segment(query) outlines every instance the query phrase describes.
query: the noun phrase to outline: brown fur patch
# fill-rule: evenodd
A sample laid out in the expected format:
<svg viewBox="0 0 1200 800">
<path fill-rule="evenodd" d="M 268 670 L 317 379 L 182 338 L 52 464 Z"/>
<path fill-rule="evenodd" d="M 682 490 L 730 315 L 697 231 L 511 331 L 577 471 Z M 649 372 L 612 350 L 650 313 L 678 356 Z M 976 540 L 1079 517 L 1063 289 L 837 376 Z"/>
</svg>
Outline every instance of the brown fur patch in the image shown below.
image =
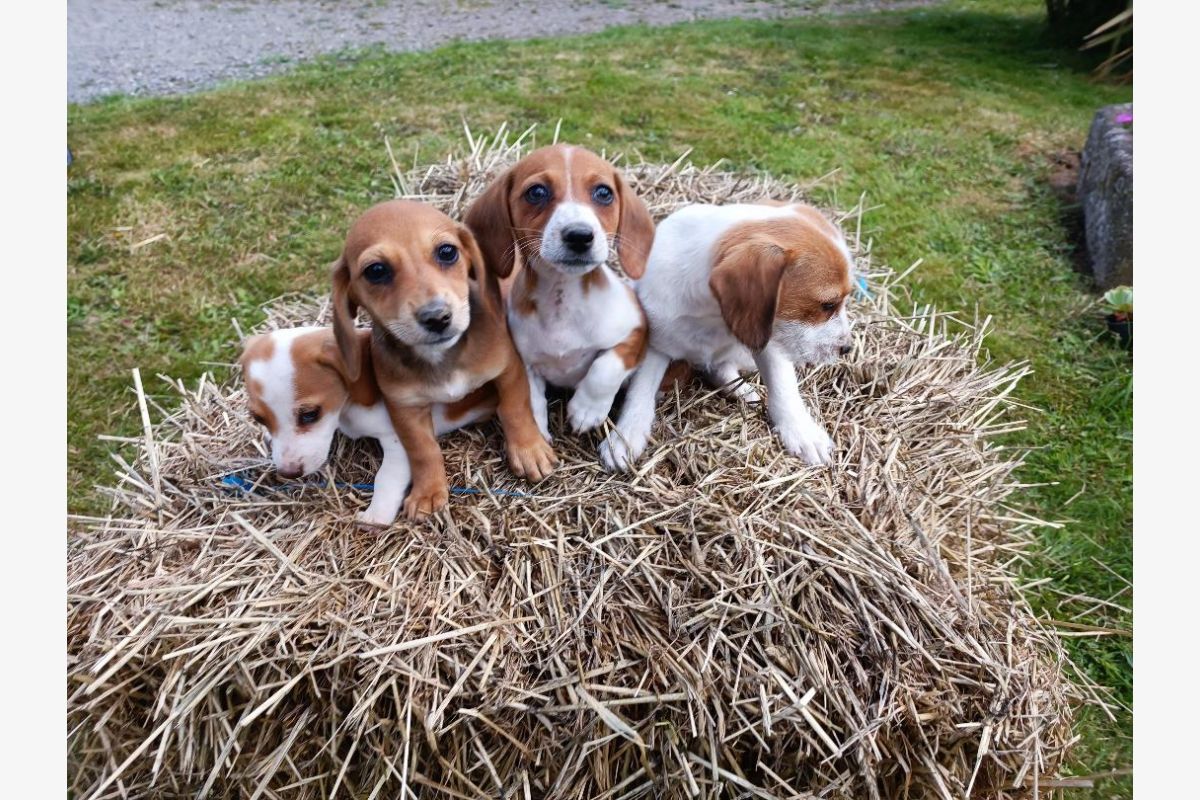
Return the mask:
<svg viewBox="0 0 1200 800">
<path fill-rule="evenodd" d="M 827 320 L 838 311 L 852 288 L 850 267 L 838 241 L 837 229 L 814 208 L 797 204 L 792 206 L 796 216 L 749 221 L 733 225 L 717 242 L 710 286 L 721 307 L 723 316 L 734 335 L 751 349 L 758 350 L 765 346 L 776 318 L 816 325 Z M 824 309 L 825 304 L 833 304 L 832 310 Z"/>
<path fill-rule="evenodd" d="M 648 344 L 647 328 L 643 325 L 636 328 L 621 342 L 611 349 L 621 359 L 626 369 L 632 369 L 643 361 Z"/>
<path fill-rule="evenodd" d="M 688 361 L 684 360 L 678 360 L 670 363 L 659 386 L 659 391 L 671 391 L 676 384 L 685 385 L 690 382 L 694 373 L 694 369 Z"/>
<path fill-rule="evenodd" d="M 498 394 L 494 383 L 489 382 L 471 392 L 460 400 L 446 405 L 444 415 L 448 421 L 453 422 L 465 417 L 473 411 L 480 408 L 488 408 L 494 411 L 498 400 Z"/>
<path fill-rule="evenodd" d="M 538 282 L 538 277 L 536 272 L 532 270 L 520 270 L 514 282 L 514 293 L 510 302 L 511 307 L 521 316 L 535 316 L 538 306 L 534 296 Z"/>
<path fill-rule="evenodd" d="M 275 341 L 268 335 L 256 335 L 249 338 L 244 345 L 244 349 L 239 361 L 247 391 L 247 406 L 250 414 L 262 420 L 262 423 L 273 436 L 276 432 L 278 423 L 273 413 L 267 405 L 259 400 L 265 390 L 260 381 L 248 377 L 248 368 L 250 363 L 256 361 L 269 361 L 274 355 Z"/>
</svg>

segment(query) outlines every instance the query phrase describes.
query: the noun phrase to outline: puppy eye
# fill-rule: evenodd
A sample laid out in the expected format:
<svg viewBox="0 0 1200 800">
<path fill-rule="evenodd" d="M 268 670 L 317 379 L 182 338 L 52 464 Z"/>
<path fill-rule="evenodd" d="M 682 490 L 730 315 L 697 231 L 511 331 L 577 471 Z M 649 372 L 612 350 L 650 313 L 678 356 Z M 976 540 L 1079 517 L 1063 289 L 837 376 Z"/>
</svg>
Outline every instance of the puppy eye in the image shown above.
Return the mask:
<svg viewBox="0 0 1200 800">
<path fill-rule="evenodd" d="M 251 416 L 255 423 L 265 427 L 267 424 L 265 419 L 260 415 L 254 412 Z"/>
<path fill-rule="evenodd" d="M 311 425 L 317 422 L 321 413 L 319 408 L 312 408 L 310 409 L 302 409 L 297 416 L 297 423 L 302 426 Z"/>
<path fill-rule="evenodd" d="M 458 248 L 451 244 L 446 243 L 437 247 L 435 251 L 435 257 L 439 264 L 443 266 L 450 266 L 457 262 L 459 257 L 459 252 Z"/>
<path fill-rule="evenodd" d="M 376 285 L 388 282 L 392 275 L 392 270 L 385 264 L 381 262 L 374 262 L 366 267 L 362 273 L 368 282 Z"/>
<path fill-rule="evenodd" d="M 821 305 L 822 310 L 828 313 L 832 313 L 837 310 L 839 304 L 835 302 L 828 302 Z"/>
<path fill-rule="evenodd" d="M 549 188 L 542 184 L 534 184 L 525 191 L 524 196 L 527 202 L 535 205 L 539 205 L 543 204 L 549 200 L 551 196 Z"/>
<path fill-rule="evenodd" d="M 604 184 L 600 184 L 595 187 L 592 192 L 592 197 L 595 202 L 601 205 L 610 205 L 613 201 L 615 196 L 612 188 Z"/>
</svg>

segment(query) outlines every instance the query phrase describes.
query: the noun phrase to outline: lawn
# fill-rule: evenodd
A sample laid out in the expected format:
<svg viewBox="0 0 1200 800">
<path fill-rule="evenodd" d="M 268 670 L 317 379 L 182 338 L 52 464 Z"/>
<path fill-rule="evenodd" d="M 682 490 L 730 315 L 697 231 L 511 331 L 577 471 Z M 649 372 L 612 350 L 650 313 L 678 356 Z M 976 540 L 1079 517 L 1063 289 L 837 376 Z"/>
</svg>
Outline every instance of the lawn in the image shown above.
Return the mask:
<svg viewBox="0 0 1200 800">
<path fill-rule="evenodd" d="M 902 268 L 924 259 L 909 281 L 915 301 L 995 317 L 990 353 L 998 360 L 1029 359 L 1036 372 L 1019 387 L 1030 425 L 1009 443 L 1032 449 L 1023 473 L 1029 510 L 1066 526 L 1046 530 L 1024 573 L 1030 582 L 1052 575 L 1029 591 L 1037 607 L 1078 635 L 1068 640 L 1077 662 L 1127 706 L 1132 689 L 1132 517 L 1132 362 L 1103 335 L 1092 292 L 1076 270 L 1060 204 L 1048 186 L 1054 154 L 1080 149 L 1097 106 L 1131 99 L 1130 88 L 1094 82 L 1077 54 L 1047 45 L 1041 0 L 989 0 L 893 14 L 818 20 L 696 23 L 664 29 L 626 28 L 570 39 L 454 45 L 421 54 L 354 53 L 325 59 L 286 75 L 181 98 L 135 100 L 116 98 L 68 109 L 68 140 L 77 159 L 68 174 L 68 503 L 74 513 L 93 513 L 105 507 L 92 486 L 109 481 L 112 445 L 97 434 L 135 434 L 140 427 L 129 389 L 132 367 L 191 380 L 236 358 L 232 318 L 251 326 L 261 318 L 257 305 L 286 291 L 325 291 L 328 267 L 355 212 L 392 194 L 384 136 L 402 159 L 431 159 L 460 146 L 463 117 L 478 131 L 541 122 L 547 134 L 561 117 L 563 137 L 609 152 L 638 150 L 647 159 L 672 160 L 690 146 L 698 164 L 724 158 L 729 166 L 805 182 L 837 170 L 811 193 L 817 203 L 848 207 L 864 192 L 874 209 L 865 217 L 877 260 Z M 1131 766 L 1131 715 L 1122 711 L 1114 723 L 1090 709 L 1082 716 L 1079 773 L 1099 773 Z M 1132 796 L 1124 778 L 1099 782 L 1093 797 Z"/>
</svg>

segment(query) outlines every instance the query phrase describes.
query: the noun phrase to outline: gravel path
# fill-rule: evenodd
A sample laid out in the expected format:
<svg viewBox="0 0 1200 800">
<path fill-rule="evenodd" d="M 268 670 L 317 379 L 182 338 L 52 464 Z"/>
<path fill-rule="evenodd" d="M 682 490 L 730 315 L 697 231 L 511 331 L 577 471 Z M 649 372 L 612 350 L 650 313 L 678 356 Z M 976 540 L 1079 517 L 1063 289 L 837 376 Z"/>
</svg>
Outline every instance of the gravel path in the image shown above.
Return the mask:
<svg viewBox="0 0 1200 800">
<path fill-rule="evenodd" d="M 181 93 L 209 87 L 225 80 L 255 77 L 285 70 L 299 60 L 348 48 L 383 46 L 392 51 L 427 50 L 455 39 L 522 38 L 581 34 L 619 25 L 640 23 L 662 25 L 699 19 L 742 18 L 774 18 L 857 12 L 928 5 L 932 0 L 677 0 L 650 2 L 627 0 L 517 0 L 511 3 L 488 0 L 163 0 L 68 0 L 68 102 L 84 102 L 107 94 L 158 95 Z"/>
</svg>

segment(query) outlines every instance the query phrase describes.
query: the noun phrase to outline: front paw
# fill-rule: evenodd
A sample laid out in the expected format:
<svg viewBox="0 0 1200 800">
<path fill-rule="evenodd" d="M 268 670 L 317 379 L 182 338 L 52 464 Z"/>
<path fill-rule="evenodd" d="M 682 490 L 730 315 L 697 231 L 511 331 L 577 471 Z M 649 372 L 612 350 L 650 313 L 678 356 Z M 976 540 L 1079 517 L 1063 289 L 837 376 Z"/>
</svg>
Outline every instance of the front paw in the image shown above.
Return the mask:
<svg viewBox="0 0 1200 800">
<path fill-rule="evenodd" d="M 761 396 L 750 384 L 742 383 L 736 386 L 730 391 L 733 398 L 749 404 L 756 404 L 761 402 Z"/>
<path fill-rule="evenodd" d="M 449 503 L 449 486 L 443 481 L 430 483 L 419 486 L 415 484 L 404 502 L 404 514 L 410 520 L 418 520 L 442 509 Z"/>
<path fill-rule="evenodd" d="M 611 405 L 611 400 L 607 402 L 594 400 L 581 392 L 576 392 L 568 404 L 568 411 L 569 421 L 573 430 L 577 433 L 583 433 L 593 429 L 601 424 L 606 418 Z"/>
<path fill-rule="evenodd" d="M 600 460 L 605 469 L 611 472 L 626 471 L 632 470 L 635 463 L 644 450 L 647 443 L 646 436 L 631 435 L 628 439 L 619 429 L 613 429 L 601 444 L 599 450 Z"/>
<path fill-rule="evenodd" d="M 516 475 L 537 482 L 549 475 L 557 464 L 557 458 L 552 447 L 543 439 L 538 437 L 527 443 L 517 444 L 510 442 L 508 446 L 508 457 L 510 468 Z"/>
<path fill-rule="evenodd" d="M 394 522 L 396 514 L 395 510 L 385 512 L 372 506 L 365 510 L 358 512 L 355 516 L 355 520 L 364 525 L 374 527 L 388 527 Z"/>
<path fill-rule="evenodd" d="M 814 422 L 806 422 L 798 424 L 778 426 L 778 433 L 787 451 L 813 466 L 824 465 L 832 465 L 834 443 L 822 426 Z"/>
</svg>

